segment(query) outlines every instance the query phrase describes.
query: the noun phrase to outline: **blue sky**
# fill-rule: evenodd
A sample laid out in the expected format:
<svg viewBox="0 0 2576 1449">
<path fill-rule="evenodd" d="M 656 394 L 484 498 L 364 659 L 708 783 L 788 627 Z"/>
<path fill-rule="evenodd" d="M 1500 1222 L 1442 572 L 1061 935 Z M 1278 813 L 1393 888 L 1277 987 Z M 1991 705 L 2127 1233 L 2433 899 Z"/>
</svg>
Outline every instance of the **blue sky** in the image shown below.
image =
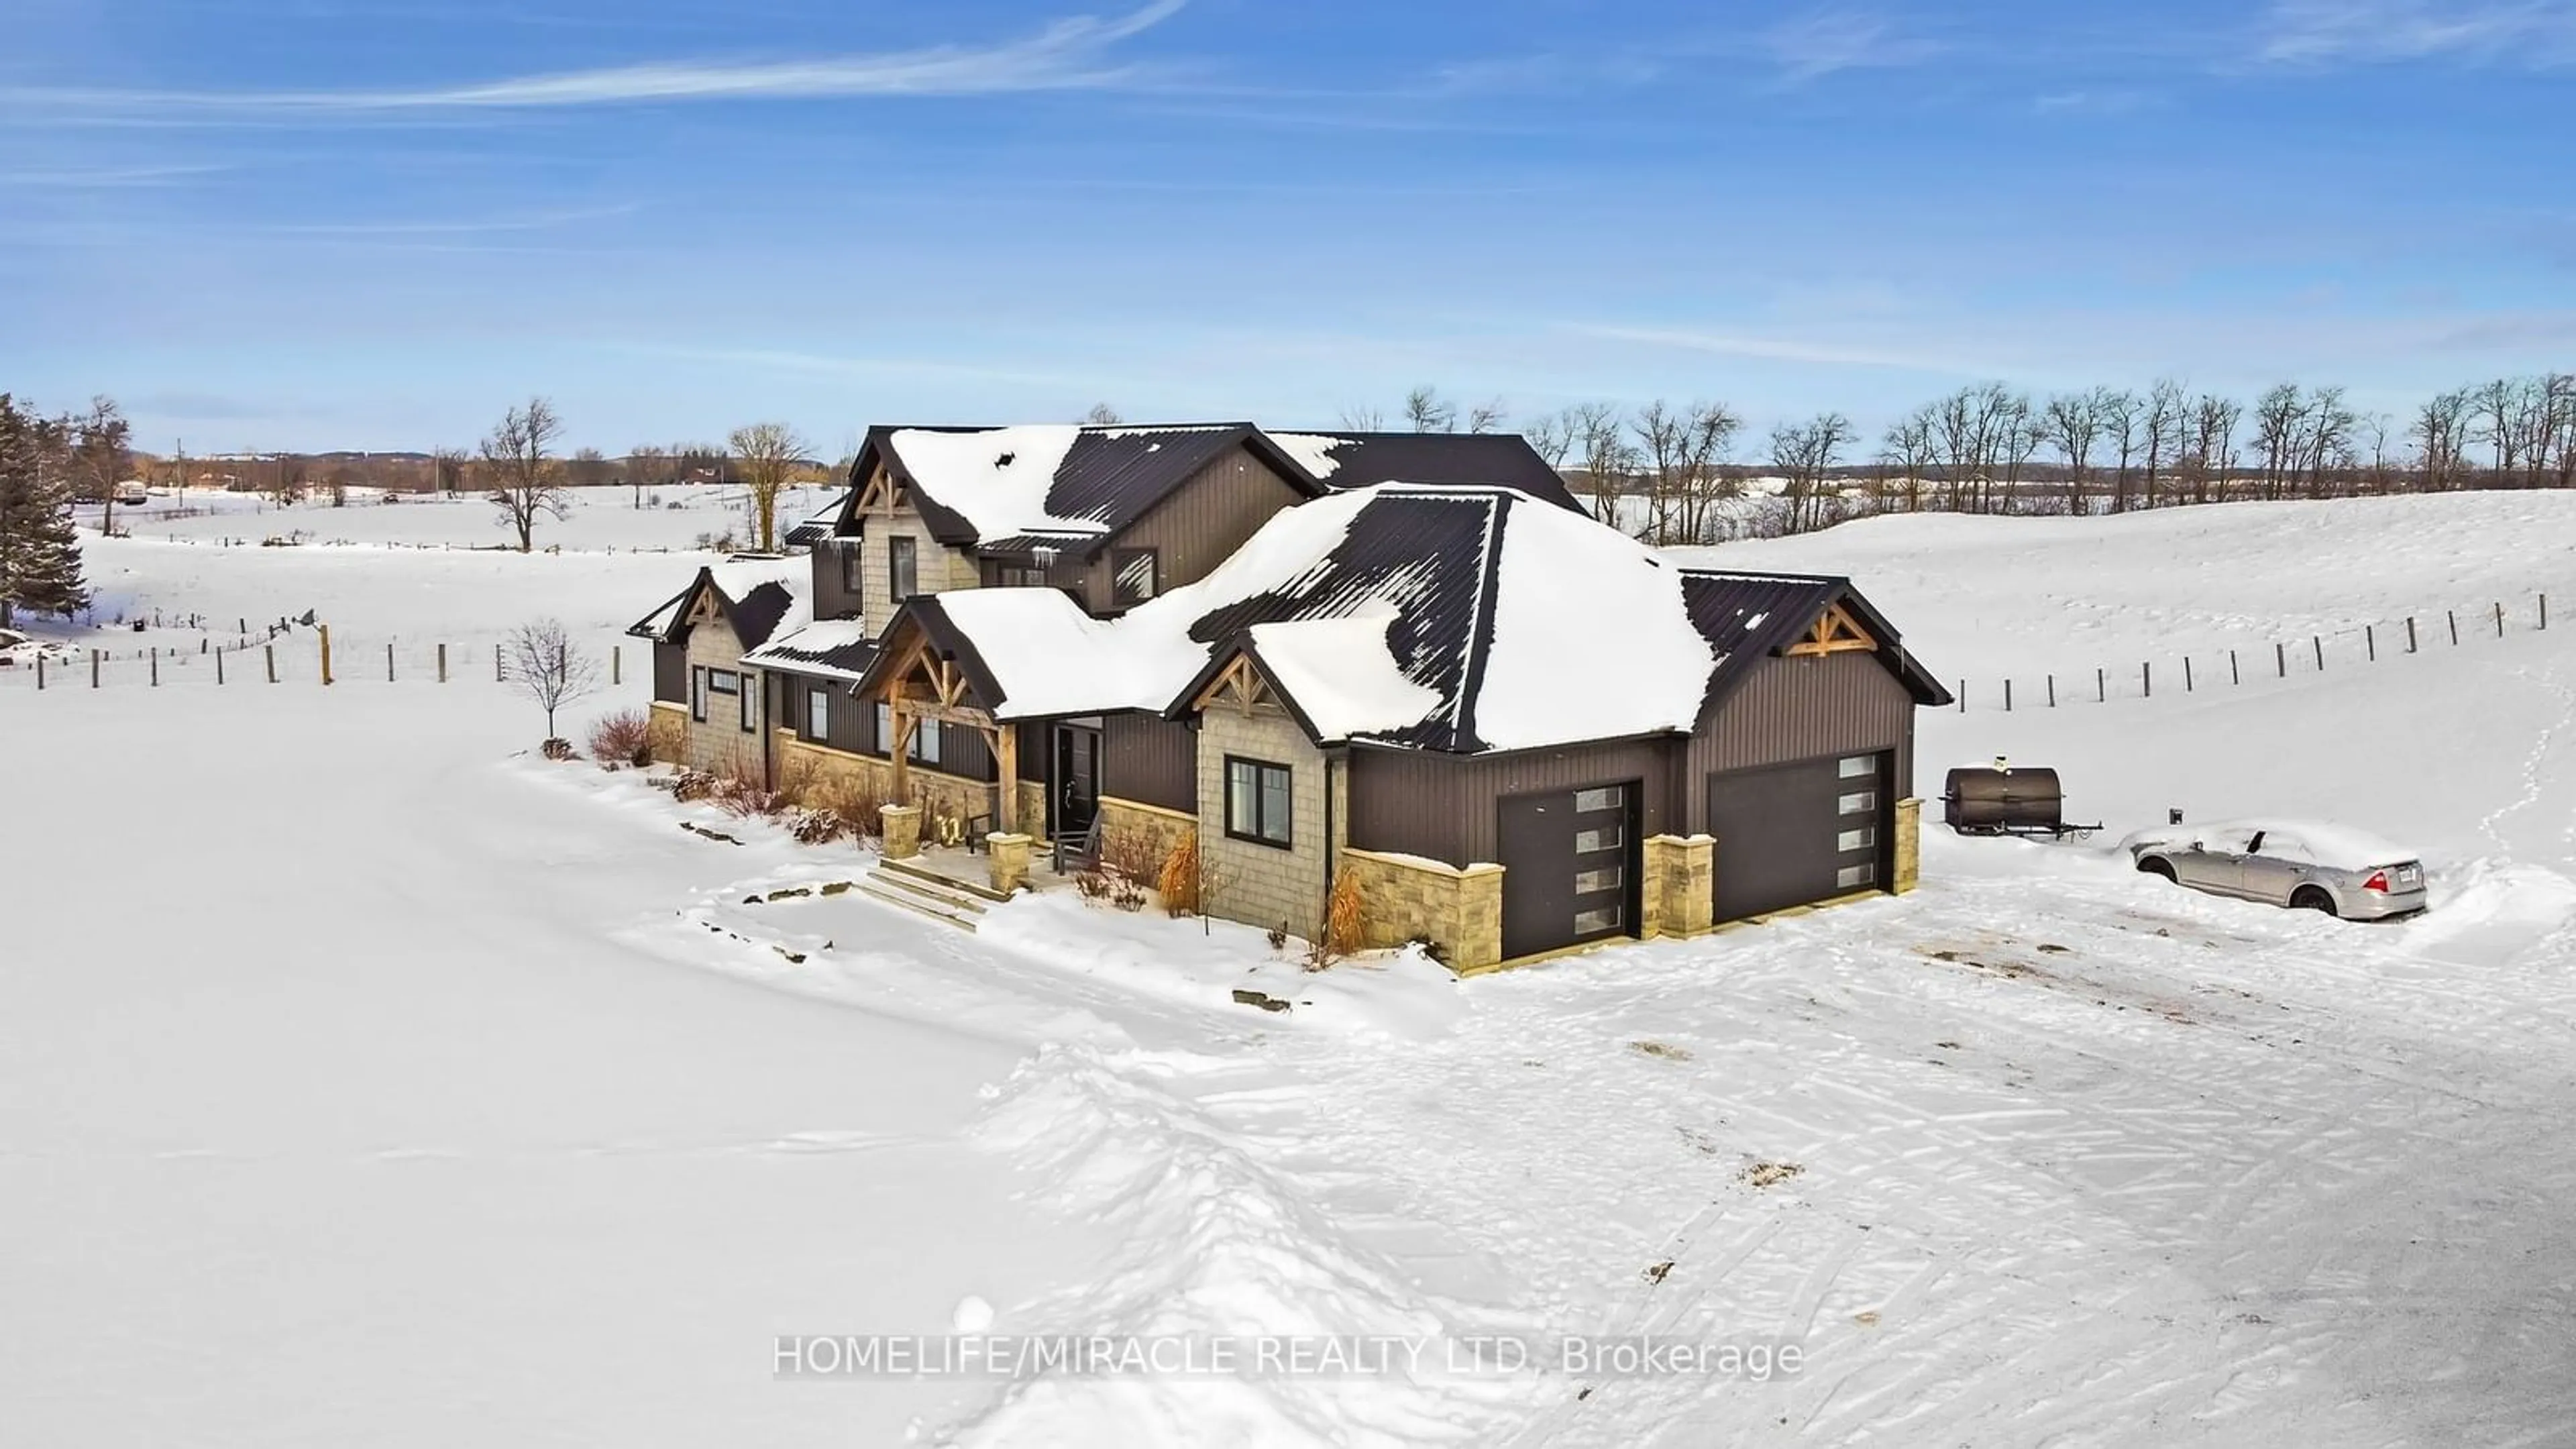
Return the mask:
<svg viewBox="0 0 2576 1449">
<path fill-rule="evenodd" d="M 470 442 L 515 398 L 552 395 L 579 442 L 612 451 L 783 417 L 832 451 L 872 421 L 1067 420 L 1102 399 L 1134 418 L 1232 417 L 1321 425 L 1422 382 L 1531 413 L 1585 399 L 1726 398 L 1760 425 L 1833 406 L 1869 427 L 1962 382 L 1994 376 L 2036 390 L 2174 376 L 2245 392 L 2282 378 L 2345 384 L 2371 409 L 2484 376 L 2576 365 L 2575 0 L 2111 0 L 1900 6 L 1506 0 L 1429 4 L 1349 0 L 842 0 L 17 0 L 0 66 L 0 386 L 57 407 L 114 393 L 149 448 L 412 447 Z"/>
</svg>

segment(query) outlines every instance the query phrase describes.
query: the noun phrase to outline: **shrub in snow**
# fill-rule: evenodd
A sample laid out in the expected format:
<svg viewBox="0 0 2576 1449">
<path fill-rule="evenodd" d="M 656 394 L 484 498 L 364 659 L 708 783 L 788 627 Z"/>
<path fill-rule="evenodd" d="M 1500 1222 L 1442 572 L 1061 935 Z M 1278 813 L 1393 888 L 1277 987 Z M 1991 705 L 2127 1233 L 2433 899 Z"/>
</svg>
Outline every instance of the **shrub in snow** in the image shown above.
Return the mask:
<svg viewBox="0 0 2576 1449">
<path fill-rule="evenodd" d="M 1138 881 L 1122 872 L 1112 872 L 1110 900 L 1120 909 L 1127 911 L 1140 911 L 1148 901 L 1147 888 Z"/>
<path fill-rule="evenodd" d="M 1336 881 L 1328 899 L 1325 935 L 1327 950 L 1335 956 L 1359 950 L 1364 940 L 1365 903 L 1356 877 L 1345 873 Z"/>
<path fill-rule="evenodd" d="M 649 719 L 645 711 L 630 709 L 612 712 L 593 723 L 588 738 L 589 753 L 605 769 L 615 769 L 622 765 L 642 766 L 649 763 Z"/>
<path fill-rule="evenodd" d="M 801 844 L 822 845 L 844 838 L 852 833 L 848 822 L 833 812 L 809 808 L 799 808 L 789 812 L 785 822 L 791 836 Z"/>
<path fill-rule="evenodd" d="M 576 758 L 576 753 L 570 741 L 557 737 L 550 737 L 542 743 L 541 750 L 544 757 L 550 760 L 563 761 Z"/>
<path fill-rule="evenodd" d="M 832 815 L 842 822 L 847 833 L 854 837 L 873 837 L 881 833 L 883 798 L 848 776 L 827 778 L 805 786 L 798 794 L 809 808 Z"/>
<path fill-rule="evenodd" d="M 525 623 L 512 631 L 506 644 L 509 682 L 545 712 L 548 736 L 553 737 L 556 713 L 565 705 L 591 692 L 599 680 L 595 662 L 571 640 L 568 630 L 559 620 L 548 618 Z"/>
<path fill-rule="evenodd" d="M 1078 894 L 1088 904 L 1098 904 L 1109 899 L 1114 888 L 1110 872 L 1096 865 L 1076 874 L 1074 878 Z"/>
<path fill-rule="evenodd" d="M 1125 826 L 1104 830 L 1099 854 L 1101 863 L 1123 880 L 1141 882 L 1158 879 L 1166 862 L 1156 833 L 1132 826 Z"/>
<path fill-rule="evenodd" d="M 1158 887 L 1167 914 L 1176 917 L 1195 914 L 1199 909 L 1200 864 L 1197 837 L 1194 831 L 1182 837 L 1165 857 L 1158 873 Z"/>
<path fill-rule="evenodd" d="M 706 771 L 691 768 L 682 770 L 671 779 L 669 786 L 676 800 L 685 803 L 706 799 L 713 794 L 718 784 L 718 777 Z"/>
</svg>

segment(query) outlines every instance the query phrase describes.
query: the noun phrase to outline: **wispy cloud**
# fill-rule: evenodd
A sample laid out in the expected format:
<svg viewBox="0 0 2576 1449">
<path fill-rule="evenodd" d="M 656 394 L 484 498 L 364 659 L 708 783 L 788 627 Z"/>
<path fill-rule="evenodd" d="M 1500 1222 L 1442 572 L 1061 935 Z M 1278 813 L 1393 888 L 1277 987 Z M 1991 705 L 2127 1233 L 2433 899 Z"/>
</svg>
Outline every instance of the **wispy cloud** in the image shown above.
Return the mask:
<svg viewBox="0 0 2576 1449">
<path fill-rule="evenodd" d="M 2111 116 L 2132 114 L 2159 105 L 2162 98 L 2155 92 L 2132 88 L 2108 88 L 2104 89 L 2077 89 L 2043 94 L 2033 98 L 2032 109 L 2042 114 Z"/>
<path fill-rule="evenodd" d="M 1934 41 L 1901 33 L 1893 21 L 1879 14 L 1849 10 L 1823 10 L 1788 20 L 1772 28 L 1762 37 L 1762 49 L 1778 67 L 1784 83 L 1800 84 L 1842 71 L 1873 68 L 1901 68 L 1922 64 L 1940 55 L 1942 48 Z"/>
<path fill-rule="evenodd" d="M 2576 64 L 2576 0 L 2278 0 L 2267 14 L 2259 58 L 2279 65 L 2318 65 L 2438 59 L 2537 66 Z"/>
<path fill-rule="evenodd" d="M 1847 345 L 1813 339 L 1608 324 L 1574 323 L 1562 330 L 1592 338 L 1763 361 L 1896 370 L 1966 377 L 2006 374 L 2012 369 L 1901 348 L 1884 348 L 1863 344 Z"/>
<path fill-rule="evenodd" d="M 1108 87 L 1137 80 L 1143 71 L 1110 55 L 1113 48 L 1177 14 L 1189 0 L 1154 0 L 1140 9 L 1116 17 L 1076 16 L 1054 22 L 1031 37 L 985 46 L 954 45 L 796 60 L 743 62 L 679 61 L 551 73 L 421 89 L 210 92 L 0 89 L 0 100 L 126 107 L 332 112 L 552 108 L 722 99 L 881 96 L 951 96 Z"/>
<path fill-rule="evenodd" d="M 0 188 L 35 188 L 80 190 L 145 188 L 178 185 L 188 180 L 235 169 L 223 164 L 104 167 L 22 171 L 0 171 Z"/>
</svg>

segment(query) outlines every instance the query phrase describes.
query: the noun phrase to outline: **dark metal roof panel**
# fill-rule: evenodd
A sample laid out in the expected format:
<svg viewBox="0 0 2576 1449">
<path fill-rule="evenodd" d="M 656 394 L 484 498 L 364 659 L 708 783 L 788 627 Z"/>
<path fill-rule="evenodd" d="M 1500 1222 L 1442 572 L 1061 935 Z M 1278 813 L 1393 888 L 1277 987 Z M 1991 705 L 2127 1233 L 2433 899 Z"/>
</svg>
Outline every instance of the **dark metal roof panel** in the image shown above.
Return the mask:
<svg viewBox="0 0 2576 1449">
<path fill-rule="evenodd" d="M 1530 496 L 1578 512 L 1586 511 L 1570 492 L 1561 476 L 1519 434 L 1465 434 L 1360 432 L 1319 434 L 1346 441 L 1331 454 L 1337 466 L 1323 481 L 1334 489 L 1349 489 L 1392 481 L 1442 485 L 1486 484 L 1509 487 Z"/>
</svg>

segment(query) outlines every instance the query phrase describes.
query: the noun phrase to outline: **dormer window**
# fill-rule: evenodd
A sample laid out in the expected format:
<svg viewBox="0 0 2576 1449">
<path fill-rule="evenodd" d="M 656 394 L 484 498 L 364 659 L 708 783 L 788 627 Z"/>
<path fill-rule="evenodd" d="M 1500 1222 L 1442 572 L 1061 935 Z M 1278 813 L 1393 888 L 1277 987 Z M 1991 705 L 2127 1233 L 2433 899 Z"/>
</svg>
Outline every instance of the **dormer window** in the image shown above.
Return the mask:
<svg viewBox="0 0 2576 1449">
<path fill-rule="evenodd" d="M 1126 548 L 1111 550 L 1112 603 L 1118 606 L 1133 606 L 1151 599 L 1158 594 L 1158 554 L 1153 548 Z"/>
</svg>

